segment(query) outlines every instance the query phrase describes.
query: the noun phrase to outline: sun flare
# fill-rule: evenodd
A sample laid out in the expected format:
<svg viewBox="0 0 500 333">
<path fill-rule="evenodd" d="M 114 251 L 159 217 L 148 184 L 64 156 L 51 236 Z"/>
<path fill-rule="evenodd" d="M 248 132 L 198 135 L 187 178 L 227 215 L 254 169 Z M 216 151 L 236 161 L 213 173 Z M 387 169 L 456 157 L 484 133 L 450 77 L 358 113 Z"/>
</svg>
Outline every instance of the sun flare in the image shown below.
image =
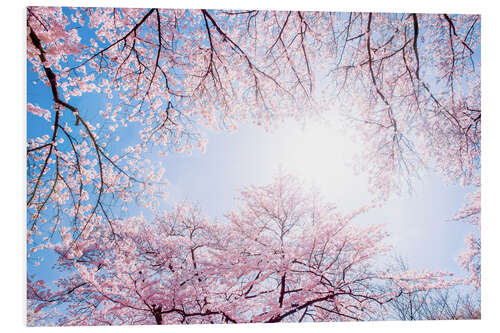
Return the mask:
<svg viewBox="0 0 500 333">
<path fill-rule="evenodd" d="M 351 165 L 354 162 L 355 154 L 360 152 L 362 147 L 351 139 L 349 135 L 346 135 L 345 131 L 334 126 L 327 122 L 323 123 L 317 122 L 311 122 L 306 124 L 303 129 L 298 130 L 295 135 L 291 136 L 283 164 L 286 169 L 295 174 L 299 175 L 302 179 L 319 187 L 326 192 L 344 193 L 349 193 L 352 189 L 354 183 L 358 187 L 362 182 L 362 177 L 354 174 Z"/>
</svg>

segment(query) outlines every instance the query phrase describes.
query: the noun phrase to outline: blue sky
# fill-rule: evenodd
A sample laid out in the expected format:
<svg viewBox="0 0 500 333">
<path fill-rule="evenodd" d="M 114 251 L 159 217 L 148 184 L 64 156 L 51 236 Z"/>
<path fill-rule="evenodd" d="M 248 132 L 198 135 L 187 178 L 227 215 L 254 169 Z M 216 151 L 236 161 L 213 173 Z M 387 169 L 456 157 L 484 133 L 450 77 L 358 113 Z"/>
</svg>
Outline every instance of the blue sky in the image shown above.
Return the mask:
<svg viewBox="0 0 500 333">
<path fill-rule="evenodd" d="M 164 208 L 185 199 L 199 203 L 205 213 L 213 218 L 224 219 L 224 214 L 237 206 L 236 196 L 245 185 L 262 185 L 270 183 L 280 167 L 321 188 L 326 200 L 336 203 L 340 210 L 350 211 L 370 202 L 366 175 L 355 175 L 348 163 L 352 163 L 354 154 L 363 150 L 362 146 L 349 140 L 352 134 L 344 128 L 337 128 L 332 125 L 326 126 L 324 121 L 311 119 L 304 125 L 289 120 L 270 133 L 260 127 L 245 125 L 233 133 L 208 131 L 204 133 L 208 139 L 207 152 L 203 154 L 195 150 L 192 155 L 173 153 L 165 157 L 155 157 L 156 162 L 161 162 L 166 170 L 165 176 L 170 184 L 165 190 L 170 194 Z M 423 172 L 421 179 L 415 181 L 412 194 L 403 191 L 402 196 L 394 196 L 380 207 L 374 208 L 356 219 L 356 223 L 376 224 L 383 223 L 391 233 L 389 241 L 394 247 L 394 251 L 406 258 L 411 268 L 450 271 L 459 276 L 466 276 L 457 263 L 456 258 L 463 248 L 465 235 L 472 231 L 470 225 L 445 221 L 453 216 L 463 204 L 464 195 L 472 189 L 454 185 L 446 185 L 444 179 L 431 172 Z M 28 101 L 50 110 L 51 103 L 49 88 L 39 82 L 28 66 Z M 92 94 L 83 98 L 75 98 L 71 101 L 80 108 L 85 119 L 92 121 L 98 117 L 98 112 L 105 108 L 106 100 L 97 94 Z M 47 133 L 50 124 L 44 120 L 28 114 L 27 138 Z M 53 279 L 57 275 L 47 263 L 36 268 L 28 265 L 28 274 L 36 273 L 37 278 Z M 123 147 L 125 143 L 134 141 L 134 131 L 129 127 L 117 134 L 123 139 L 121 143 L 115 145 L 115 150 Z M 74 119 L 67 111 L 63 120 L 73 123 Z M 129 210 L 130 214 L 139 213 L 135 210 Z"/>
</svg>

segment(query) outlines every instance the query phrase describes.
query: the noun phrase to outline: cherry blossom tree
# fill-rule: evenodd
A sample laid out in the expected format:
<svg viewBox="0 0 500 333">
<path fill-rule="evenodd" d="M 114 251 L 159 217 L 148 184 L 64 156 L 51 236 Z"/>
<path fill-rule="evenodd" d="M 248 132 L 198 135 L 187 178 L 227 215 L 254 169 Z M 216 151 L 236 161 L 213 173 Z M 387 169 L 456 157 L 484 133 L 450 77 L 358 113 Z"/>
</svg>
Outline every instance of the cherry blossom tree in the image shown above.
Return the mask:
<svg viewBox="0 0 500 333">
<path fill-rule="evenodd" d="M 371 183 L 383 197 L 398 190 L 402 180 L 408 180 L 416 175 L 423 165 L 431 165 L 454 182 L 472 183 L 471 178 L 479 173 L 481 122 L 480 91 L 480 17 L 476 15 L 451 15 L 350 13 L 341 21 L 332 26 L 332 61 L 330 78 L 334 83 L 332 93 L 343 106 L 352 122 L 359 130 L 360 140 L 368 147 L 360 163 L 372 176 Z"/>
<path fill-rule="evenodd" d="M 208 249 L 215 251 L 220 250 L 223 242 L 220 238 L 224 233 L 220 227 L 207 221 L 200 213 L 198 208 L 184 203 L 173 208 L 172 211 L 157 215 L 151 223 L 141 216 L 121 221 L 114 221 L 114 232 L 102 225 L 95 225 L 72 246 L 70 232 L 63 229 L 63 243 L 52 246 L 59 255 L 58 267 L 67 274 L 57 282 L 57 291 L 52 291 L 40 281 L 28 282 L 28 298 L 38 303 L 40 309 L 57 305 L 66 307 L 64 315 L 59 318 L 58 325 L 117 325 L 187 323 L 203 322 L 223 313 L 212 309 L 211 288 L 217 277 L 209 271 L 211 266 L 212 256 Z"/>
<path fill-rule="evenodd" d="M 270 127 L 272 120 L 302 116 L 300 105 L 310 105 L 312 74 L 305 46 L 306 20 L 300 12 L 290 19 L 302 35 L 292 40 L 290 36 L 271 42 L 268 32 L 276 29 L 277 12 L 272 19 L 257 11 L 239 12 L 150 9 L 28 7 L 27 12 L 27 52 L 30 68 L 37 73 L 39 80 L 48 86 L 46 99 L 54 102 L 43 106 L 29 96 L 28 111 L 47 120 L 46 134 L 28 139 L 28 189 L 27 194 L 29 241 L 37 244 L 44 238 L 60 225 L 72 224 L 75 240 L 93 223 L 111 222 L 116 212 L 110 207 L 125 206 L 133 201 L 152 206 L 159 191 L 155 186 L 162 178 L 162 168 L 151 164 L 143 155 L 154 146 L 160 153 L 190 151 L 195 144 L 202 151 L 207 141 L 198 134 L 198 127 L 236 129 L 238 122 L 247 119 Z M 139 140 L 122 149 L 116 148 L 119 129 L 133 126 Z M 93 101 L 96 94 L 108 98 L 106 105 L 93 108 L 82 98 Z M 286 50 L 285 54 L 271 57 L 272 50 Z M 47 222 L 49 230 L 43 233 L 41 225 Z"/>
<path fill-rule="evenodd" d="M 369 320 L 384 313 L 386 304 L 411 291 L 448 288 L 452 283 L 440 272 L 397 272 L 386 269 L 379 261 L 390 249 L 383 241 L 387 235 L 380 225 L 361 227 L 351 221 L 366 209 L 343 215 L 333 205 L 324 203 L 318 193 L 305 191 L 299 182 L 291 176 L 278 175 L 272 185 L 258 187 L 253 186 L 242 191 L 242 208 L 228 214 L 226 224 L 210 222 L 196 207 L 185 202 L 159 215 L 150 223 L 142 216 L 114 223 L 114 232 L 102 225 L 96 225 L 72 246 L 69 232 L 63 229 L 62 244 L 52 246 L 60 254 L 58 268 L 66 272 L 58 281 L 56 290 L 47 287 L 43 281 L 28 281 L 28 299 L 38 305 L 32 313 L 37 313 L 46 307 L 65 306 L 65 311 L 54 324 L 61 325 L 120 325 L 184 323 L 232 323 L 257 322 Z M 390 290 L 381 287 L 389 280 L 398 288 Z"/>
<path fill-rule="evenodd" d="M 390 309 L 389 316 L 397 320 L 448 320 L 471 319 L 481 319 L 481 314 L 480 293 L 465 291 L 462 284 L 458 284 L 447 289 L 419 290 L 412 290 L 402 291 L 400 296 L 396 298 L 387 305 Z M 393 270 L 403 272 L 408 270 L 408 263 L 400 256 L 395 256 Z M 396 286 L 393 281 L 389 281 L 387 288 L 392 291 Z"/>
<path fill-rule="evenodd" d="M 468 200 L 462 209 L 453 217 L 452 221 L 457 221 L 469 223 L 476 229 L 468 235 L 465 240 L 466 248 L 458 258 L 461 266 L 470 273 L 468 283 L 472 284 L 475 289 L 479 289 L 481 284 L 481 242 L 480 235 L 481 225 L 480 221 L 481 211 L 481 196 L 480 189 L 477 190 L 468 194 Z"/>
<path fill-rule="evenodd" d="M 248 314 L 252 321 L 280 322 L 285 321 L 323 321 L 368 320 L 385 313 L 385 305 L 409 291 L 444 288 L 450 285 L 442 278 L 444 272 L 420 273 L 407 270 L 403 272 L 388 270 L 381 262 L 381 258 L 390 251 L 390 246 L 383 242 L 388 235 L 380 224 L 366 226 L 356 225 L 353 220 L 369 208 L 365 207 L 346 214 L 333 205 L 325 202 L 317 191 L 306 191 L 301 183 L 291 175 L 278 174 L 271 185 L 258 187 L 252 186 L 245 189 L 241 196 L 242 205 L 240 209 L 227 215 L 234 227 L 236 240 L 231 240 L 232 252 L 239 253 L 237 261 L 228 262 L 227 266 L 239 267 L 233 292 L 246 303 L 268 304 L 266 307 L 256 309 Z M 398 287 L 389 291 L 382 289 L 382 283 L 390 280 Z"/>
</svg>

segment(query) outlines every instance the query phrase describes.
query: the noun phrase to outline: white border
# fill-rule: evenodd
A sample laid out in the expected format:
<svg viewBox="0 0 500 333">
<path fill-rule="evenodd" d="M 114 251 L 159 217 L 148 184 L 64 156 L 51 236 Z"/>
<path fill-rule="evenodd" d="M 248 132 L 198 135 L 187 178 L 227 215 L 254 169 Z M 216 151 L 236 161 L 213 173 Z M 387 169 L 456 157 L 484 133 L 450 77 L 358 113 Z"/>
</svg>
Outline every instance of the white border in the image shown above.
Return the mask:
<svg viewBox="0 0 500 333">
<path fill-rule="evenodd" d="M 1 215 L 2 230 L 0 271 L 1 283 L 1 325 L 7 331 L 25 329 L 25 284 L 26 278 L 25 255 L 25 162 L 26 118 L 25 114 L 26 94 L 25 25 L 25 5 L 143 7 L 198 8 L 253 9 L 273 9 L 354 11 L 447 13 L 482 13 L 482 107 L 486 112 L 483 118 L 484 125 L 482 166 L 483 170 L 482 194 L 483 202 L 483 247 L 482 251 L 483 265 L 482 311 L 483 319 L 479 321 L 398 322 L 341 323 L 305 324 L 203 325 L 157 327 L 92 327 L 98 331 L 156 331 L 160 329 L 178 332 L 193 332 L 197 331 L 218 332 L 261 330 L 269 332 L 276 329 L 283 329 L 295 331 L 312 329 L 324 332 L 334 330 L 347 330 L 355 332 L 384 332 L 459 331 L 492 331 L 495 326 L 499 326 L 496 321 L 498 305 L 498 259 L 499 215 L 495 210 L 499 185 L 498 142 L 500 120 L 497 109 L 497 81 L 500 77 L 498 69 L 499 46 L 498 12 L 493 4 L 486 1 L 421 0 L 404 3 L 396 0 L 370 1 L 351 0 L 347 1 L 295 0 L 278 1 L 262 0 L 241 1 L 219 0 L 172 0 L 168 1 L 154 0 L 99 0 L 71 1 L 67 0 L 51 1 L 11 1 L 2 3 L 2 36 L 0 40 L 2 100 L 0 112 L 2 116 L 1 144 L 0 149 L 2 178 L 1 187 Z M 73 328 L 60 328 L 60 330 L 81 331 L 87 328 L 77 327 Z M 35 328 L 39 331 L 48 331 L 54 328 Z"/>
</svg>

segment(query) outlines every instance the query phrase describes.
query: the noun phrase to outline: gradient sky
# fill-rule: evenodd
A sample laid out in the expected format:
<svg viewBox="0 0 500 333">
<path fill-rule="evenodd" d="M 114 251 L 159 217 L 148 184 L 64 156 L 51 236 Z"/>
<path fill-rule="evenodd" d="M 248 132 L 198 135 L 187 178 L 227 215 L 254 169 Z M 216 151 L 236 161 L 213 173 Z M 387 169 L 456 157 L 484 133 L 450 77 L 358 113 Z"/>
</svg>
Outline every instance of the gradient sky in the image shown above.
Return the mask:
<svg viewBox="0 0 500 333">
<path fill-rule="evenodd" d="M 304 125 L 289 120 L 270 133 L 260 127 L 244 125 L 235 133 L 204 131 L 208 140 L 207 151 L 203 154 L 195 150 L 192 155 L 173 153 L 165 157 L 155 157 L 166 169 L 165 177 L 171 183 L 165 190 L 170 194 L 164 208 L 185 199 L 199 203 L 205 213 L 211 217 L 222 220 L 227 212 L 237 207 L 237 195 L 245 185 L 268 185 L 280 167 L 306 181 L 319 187 L 326 200 L 335 203 L 341 211 L 347 212 L 370 203 L 366 175 L 355 175 L 349 163 L 353 163 L 353 156 L 362 151 L 363 146 L 350 140 L 357 135 L 344 128 L 338 128 L 332 125 L 342 123 L 331 118 L 329 123 L 322 120 L 310 120 Z M 464 201 L 464 195 L 473 189 L 454 185 L 446 185 L 444 179 L 429 171 L 423 171 L 420 180 L 415 180 L 412 193 L 403 192 L 401 196 L 393 196 L 380 207 L 374 208 L 355 219 L 356 223 L 378 224 L 384 223 L 391 234 L 389 241 L 394 247 L 394 251 L 407 259 L 410 268 L 449 271 L 464 277 L 465 273 L 455 260 L 464 247 L 464 237 L 473 230 L 468 224 L 447 221 L 460 209 Z M 50 89 L 40 83 L 28 66 L 27 92 L 29 101 L 35 101 L 41 107 L 51 109 Z M 83 98 L 72 98 L 72 103 L 79 107 L 85 119 L 92 121 L 97 119 L 99 110 L 104 109 L 106 101 L 102 96 L 92 94 Z M 28 138 L 47 133 L 48 123 L 44 120 L 29 114 L 27 132 Z M 46 262 L 38 267 L 28 266 L 28 274 L 34 274 L 39 278 L 52 279 L 57 275 L 51 269 L 49 257 Z M 138 138 L 132 126 L 117 134 L 123 139 L 116 149 Z M 74 121 L 70 113 L 66 111 L 63 121 Z M 137 213 L 133 209 L 128 213 Z"/>
</svg>

